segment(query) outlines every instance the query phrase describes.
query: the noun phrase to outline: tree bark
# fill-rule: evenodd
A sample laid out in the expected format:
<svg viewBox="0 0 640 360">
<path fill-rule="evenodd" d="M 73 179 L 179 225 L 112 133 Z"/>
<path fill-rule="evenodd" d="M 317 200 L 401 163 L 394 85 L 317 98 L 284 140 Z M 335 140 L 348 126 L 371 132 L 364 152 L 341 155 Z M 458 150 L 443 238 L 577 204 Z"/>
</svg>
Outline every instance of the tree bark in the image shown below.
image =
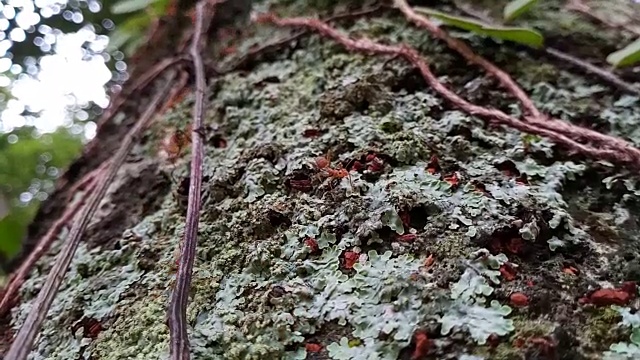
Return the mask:
<svg viewBox="0 0 640 360">
<path fill-rule="evenodd" d="M 489 123 L 463 112 L 436 93 L 412 66 L 400 58 L 348 51 L 332 40 L 313 34 L 252 58 L 235 71 L 209 77 L 203 189 L 198 246 L 188 313 L 192 359 L 439 359 L 480 357 L 490 359 L 593 359 L 616 355 L 610 345 L 630 342 L 631 327 L 620 325 L 623 311 L 609 305 L 638 309 L 634 282 L 640 281 L 639 245 L 637 176 L 618 166 L 570 152 L 544 138 Z M 169 356 L 166 314 L 184 228 L 189 152 L 184 150 L 175 165 L 166 159 L 161 143 L 192 121 L 193 93 L 161 115 L 118 174 L 78 250 L 35 346 L 33 359 L 160 359 Z M 483 38 L 463 36 L 474 50 L 511 74 L 543 113 L 640 144 L 638 100 L 543 54 Z M 392 9 L 334 24 L 344 34 L 415 47 L 446 86 L 470 102 L 518 115 L 518 104 L 492 78 Z M 618 45 L 623 34 L 566 11 L 555 1 L 541 3 L 527 21 L 543 29 L 551 46 L 567 44 L 563 50 L 593 62 Z M 233 36 L 227 27 L 212 33 L 205 61 L 226 69 L 250 50 L 288 36 L 294 30 L 254 23 Z M 4 330 L 6 341 L 25 318 L 64 238 L 63 233 L 48 254 L 42 258 L 24 286 Z M 123 124 L 111 124 L 98 134 L 98 151 L 79 160 L 69 171 L 84 175 L 104 161 L 140 110 L 126 109 Z M 326 15 L 346 10 L 346 5 L 328 6 L 321 1 L 273 1 L 272 10 L 279 14 L 309 16 Z M 43 231 L 64 211 L 65 203 L 49 203 L 33 225 Z M 152 89 L 132 96 L 143 100 Z"/>
</svg>

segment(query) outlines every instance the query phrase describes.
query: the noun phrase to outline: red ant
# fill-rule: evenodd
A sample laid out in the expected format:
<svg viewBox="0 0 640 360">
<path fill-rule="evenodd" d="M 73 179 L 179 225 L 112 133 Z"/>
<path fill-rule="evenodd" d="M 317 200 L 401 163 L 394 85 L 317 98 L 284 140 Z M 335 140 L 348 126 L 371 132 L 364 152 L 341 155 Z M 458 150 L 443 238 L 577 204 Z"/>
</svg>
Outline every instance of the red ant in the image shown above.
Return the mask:
<svg viewBox="0 0 640 360">
<path fill-rule="evenodd" d="M 324 173 L 328 177 L 339 179 L 343 178 L 348 177 L 350 185 L 353 188 L 351 177 L 347 169 L 346 169 L 340 165 L 340 167 L 336 169 L 330 167 L 330 153 L 325 157 L 317 157 L 315 160 L 315 164 L 316 168 Z"/>
<path fill-rule="evenodd" d="M 181 156 L 183 151 L 191 141 L 191 131 L 193 125 L 189 124 L 184 131 L 179 129 L 174 130 L 168 137 L 164 139 L 160 146 L 163 151 L 166 152 L 169 161 L 174 164 L 179 156 Z"/>
</svg>

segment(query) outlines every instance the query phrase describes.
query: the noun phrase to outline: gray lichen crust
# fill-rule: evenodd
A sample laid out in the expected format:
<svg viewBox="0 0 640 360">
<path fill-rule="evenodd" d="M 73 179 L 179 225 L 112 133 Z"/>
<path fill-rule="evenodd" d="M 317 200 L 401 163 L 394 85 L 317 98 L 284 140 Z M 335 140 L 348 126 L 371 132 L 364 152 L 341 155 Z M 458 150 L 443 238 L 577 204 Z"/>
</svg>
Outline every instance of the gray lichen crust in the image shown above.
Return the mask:
<svg viewBox="0 0 640 360">
<path fill-rule="evenodd" d="M 409 66 L 401 61 L 350 53 L 315 34 L 271 61 L 260 63 L 248 73 L 234 72 L 212 81 L 207 122 L 216 125 L 216 134 L 208 134 L 204 174 L 204 200 L 188 315 L 193 359 L 383 359 L 410 358 L 415 332 L 427 333 L 432 342 L 430 356 L 437 358 L 466 358 L 517 359 L 543 350 L 535 343 L 516 344 L 518 339 L 547 338 L 565 358 L 584 359 L 640 353 L 629 337 L 640 323 L 629 309 L 596 308 L 577 302 L 599 283 L 640 280 L 637 218 L 640 183 L 608 164 L 570 156 L 547 140 L 488 124 L 450 107 L 425 86 Z M 175 191 L 165 196 L 159 209 L 148 212 L 141 222 L 101 246 L 81 246 L 46 321 L 31 359 L 162 359 L 168 356 L 168 330 L 164 319 L 185 219 L 177 183 Z M 597 125 L 640 145 L 640 134 L 631 119 L 640 119 L 639 101 L 551 64 L 541 65 L 530 56 L 496 44 L 486 50 L 499 65 L 507 67 L 543 110 L 571 121 L 588 111 L 601 120 Z M 469 66 L 438 42 L 396 15 L 360 19 L 342 30 L 392 42 L 406 42 L 422 50 L 444 81 L 472 101 L 517 112 L 515 103 L 490 85 L 481 71 Z M 21 325 L 52 261 L 47 256 L 22 289 L 22 304 L 13 311 L 13 326 Z M 191 97 L 160 119 L 157 127 L 183 127 L 190 122 Z M 240 51 L 285 34 L 265 27 L 235 44 Z M 315 167 L 315 158 L 330 154 L 331 168 L 348 168 L 350 176 L 333 179 Z M 528 306 L 514 307 L 510 294 L 526 293 Z M 155 156 L 152 144 L 138 151 L 150 160 Z M 186 177 L 187 165 L 179 162 L 175 176 Z M 580 269 L 578 277 L 562 270 L 569 267 Z M 480 50 L 482 40 L 472 37 L 470 43 Z M 156 162 L 168 175 L 174 168 Z"/>
</svg>

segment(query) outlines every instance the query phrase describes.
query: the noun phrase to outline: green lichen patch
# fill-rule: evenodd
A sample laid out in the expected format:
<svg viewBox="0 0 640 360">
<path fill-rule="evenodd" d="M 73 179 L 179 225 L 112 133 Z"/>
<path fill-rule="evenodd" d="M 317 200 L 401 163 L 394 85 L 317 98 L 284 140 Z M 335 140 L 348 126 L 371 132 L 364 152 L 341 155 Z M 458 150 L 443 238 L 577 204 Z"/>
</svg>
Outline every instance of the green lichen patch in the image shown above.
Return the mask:
<svg viewBox="0 0 640 360">
<path fill-rule="evenodd" d="M 461 304 L 449 310 L 441 319 L 442 327 L 442 334 L 445 335 L 449 333 L 453 327 L 459 327 L 469 331 L 471 336 L 478 344 L 483 345 L 492 334 L 499 336 L 503 336 L 514 330 L 513 322 L 504 318 L 505 316 L 510 314 L 511 310 L 508 306 L 504 305 L 501 306 L 497 301 L 493 301 L 489 307 Z"/>
<path fill-rule="evenodd" d="M 42 331 L 43 335 L 37 346 L 37 353 L 48 358 L 60 359 L 75 358 L 84 353 L 91 345 L 93 336 L 104 336 L 100 334 L 92 334 L 75 325 L 87 319 L 92 319 L 105 325 L 112 323 L 121 299 L 134 294 L 133 287 L 141 281 L 144 272 L 136 266 L 135 253 L 139 248 L 138 239 L 134 234 L 130 233 L 118 242 L 119 249 L 115 250 L 96 248 L 89 251 L 85 245 L 81 245 L 68 273 L 65 281 L 49 313 L 49 318 Z M 35 276 L 26 282 L 22 294 L 23 299 L 32 299 L 41 285 L 44 278 Z M 29 311 L 30 305 L 29 301 L 25 301 L 13 314 L 14 324 L 20 324 Z"/>
</svg>

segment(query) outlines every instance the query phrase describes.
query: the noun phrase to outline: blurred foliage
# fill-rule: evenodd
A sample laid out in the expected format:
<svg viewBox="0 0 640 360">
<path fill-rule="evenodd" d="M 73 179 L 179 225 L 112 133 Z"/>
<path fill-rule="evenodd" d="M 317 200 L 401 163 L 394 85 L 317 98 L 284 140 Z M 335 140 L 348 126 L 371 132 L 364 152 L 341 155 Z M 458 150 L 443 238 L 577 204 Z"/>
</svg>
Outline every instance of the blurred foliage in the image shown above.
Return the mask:
<svg viewBox="0 0 640 360">
<path fill-rule="evenodd" d="M 27 226 L 37 211 L 39 203 L 54 189 L 55 180 L 61 170 L 73 160 L 81 148 L 82 144 L 78 136 L 70 134 L 66 129 L 62 128 L 53 133 L 40 135 L 34 127 L 22 127 L 10 133 L 0 134 L 0 203 L 0 210 L 4 207 L 5 212 L 0 211 L 0 251 L 7 257 L 14 256 L 20 247 L 20 241 L 24 237 Z"/>
<path fill-rule="evenodd" d="M 51 134 L 40 134 L 35 127 L 26 126 L 15 129 L 8 133 L 0 133 L 0 264 L 15 255 L 20 249 L 21 243 L 26 234 L 27 227 L 37 212 L 39 205 L 54 189 L 55 180 L 80 152 L 83 140 L 80 135 L 72 135 L 67 128 L 61 128 Z M 157 18 L 164 14 L 171 0 L 122 0 L 116 1 L 102 0 L 60 0 L 47 3 L 58 8 L 56 13 L 49 17 L 44 16 L 44 12 L 36 7 L 35 12 L 40 14 L 40 22 L 30 31 L 26 31 L 24 41 L 14 42 L 5 57 L 11 58 L 13 64 L 25 64 L 31 58 L 38 59 L 44 55 L 52 53 L 55 48 L 51 46 L 47 48 L 37 45 L 44 36 L 74 33 L 88 26 L 98 35 L 106 35 L 110 37 L 107 53 L 122 51 L 127 55 L 131 55 L 139 45 L 144 42 L 144 34 Z M 9 88 L 0 88 L 0 111 L 4 110 L 11 96 Z M 16 16 L 9 20 L 9 26 L 5 33 L 18 26 Z M 38 116 L 25 109 L 24 116 Z M 8 73 L 4 74 L 15 80 L 15 75 Z M 113 62 L 107 62 L 108 66 L 113 69 Z M 90 52 L 89 43 L 85 48 Z"/>
<path fill-rule="evenodd" d="M 124 52 L 127 56 L 131 56 L 137 47 L 141 45 L 145 40 L 144 34 L 146 30 L 152 23 L 156 19 L 167 11 L 171 0 L 122 0 L 115 3 L 111 8 L 111 13 L 117 14 L 125 17 L 118 25 L 117 29 L 110 34 L 110 42 L 108 51 L 119 49 Z"/>
<path fill-rule="evenodd" d="M 144 40 L 144 33 L 154 20 L 165 13 L 172 0 L 122 0 L 118 1 L 106 0 L 101 1 L 95 0 L 68 0 L 65 5 L 61 0 L 61 11 L 56 15 L 42 19 L 36 27 L 37 31 L 26 31 L 26 39 L 21 42 L 15 42 L 9 50 L 14 63 L 21 64 L 26 58 L 33 57 L 37 58 L 50 51 L 43 51 L 42 47 L 35 45 L 37 38 L 45 36 L 53 29 L 53 33 L 73 33 L 89 25 L 97 35 L 106 35 L 110 37 L 110 43 L 108 51 L 120 50 L 129 56 Z M 15 18 L 9 21 L 9 29 L 17 26 Z M 68 14 L 76 14 L 83 20 L 79 22 L 73 22 L 73 15 Z"/>
<path fill-rule="evenodd" d="M 99 6 L 99 11 L 94 12 L 95 7 L 89 5 L 92 3 L 100 4 L 100 1 L 90 0 L 70 0 L 65 4 L 61 1 L 61 11 L 57 14 L 47 18 L 40 17 L 40 21 L 37 28 L 49 30 L 50 29 L 57 33 L 71 33 L 76 32 L 89 24 L 93 25 L 95 33 L 99 35 L 107 35 L 113 29 L 109 24 L 122 22 L 127 17 L 126 14 L 112 14 L 109 6 Z M 33 57 L 37 58 L 44 54 L 41 47 L 35 45 L 34 41 L 39 37 L 46 35 L 38 31 L 26 32 L 26 39 L 21 42 L 14 43 L 10 51 L 13 57 L 14 63 L 22 63 L 21 59 L 29 57 Z M 77 14 L 81 15 L 82 22 L 75 22 L 69 14 Z M 15 18 L 10 20 L 9 29 L 17 26 Z M 107 19 L 112 22 L 102 22 Z"/>
</svg>

